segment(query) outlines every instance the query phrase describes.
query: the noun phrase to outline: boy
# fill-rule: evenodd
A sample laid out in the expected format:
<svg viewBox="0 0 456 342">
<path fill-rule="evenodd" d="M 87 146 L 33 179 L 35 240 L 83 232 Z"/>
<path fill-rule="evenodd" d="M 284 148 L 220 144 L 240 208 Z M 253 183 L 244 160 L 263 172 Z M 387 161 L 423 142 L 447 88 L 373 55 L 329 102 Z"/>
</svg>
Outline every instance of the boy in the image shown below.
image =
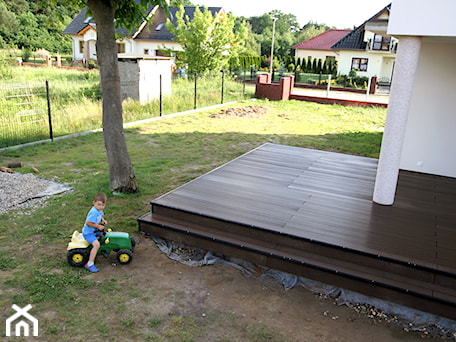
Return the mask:
<svg viewBox="0 0 456 342">
<path fill-rule="evenodd" d="M 97 238 L 102 232 L 107 221 L 103 218 L 104 214 L 103 210 L 106 206 L 107 196 L 103 193 L 98 193 L 95 197 L 93 202 L 93 206 L 90 210 L 87 216 L 82 232 L 85 240 L 92 244 L 93 246 L 89 256 L 89 260 L 85 267 L 88 270 L 92 272 L 98 272 L 99 270 L 94 264 L 95 258 L 100 247 L 100 243 Z"/>
</svg>

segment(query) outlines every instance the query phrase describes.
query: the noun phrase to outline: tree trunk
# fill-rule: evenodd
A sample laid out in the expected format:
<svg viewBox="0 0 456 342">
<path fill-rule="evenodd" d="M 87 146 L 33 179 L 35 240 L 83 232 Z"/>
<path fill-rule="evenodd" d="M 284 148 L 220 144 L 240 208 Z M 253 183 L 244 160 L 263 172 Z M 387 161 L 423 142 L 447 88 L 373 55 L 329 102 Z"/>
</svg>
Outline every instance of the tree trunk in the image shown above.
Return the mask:
<svg viewBox="0 0 456 342">
<path fill-rule="evenodd" d="M 110 187 L 113 191 L 130 193 L 138 191 L 135 176 L 126 144 L 123 128 L 122 105 L 120 86 L 120 78 L 118 65 L 114 23 L 115 5 L 116 1 L 96 0 L 88 0 L 87 4 L 92 12 L 96 23 L 97 37 L 96 45 L 97 59 L 100 71 L 100 76 L 102 96 L 102 118 L 105 148 L 106 148 L 110 174 Z"/>
</svg>

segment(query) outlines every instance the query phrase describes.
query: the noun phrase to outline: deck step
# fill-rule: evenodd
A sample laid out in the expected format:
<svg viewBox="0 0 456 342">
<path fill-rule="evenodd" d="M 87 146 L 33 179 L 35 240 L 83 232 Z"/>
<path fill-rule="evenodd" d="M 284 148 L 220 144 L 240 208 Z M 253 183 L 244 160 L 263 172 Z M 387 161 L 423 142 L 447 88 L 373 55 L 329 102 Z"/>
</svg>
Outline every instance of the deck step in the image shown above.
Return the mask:
<svg viewBox="0 0 456 342">
<path fill-rule="evenodd" d="M 447 273 L 398 260 L 387 259 L 377 256 L 341 248 L 303 239 L 298 239 L 274 232 L 220 220 L 166 207 L 153 206 L 154 212 L 145 215 L 138 220 L 140 229 L 144 233 L 174 240 L 192 246 L 206 249 L 210 248 L 230 256 L 239 257 L 255 263 L 308 278 L 317 280 L 370 295 L 383 298 L 387 297 L 396 302 L 418 309 L 435 313 L 456 320 L 456 274 Z"/>
</svg>

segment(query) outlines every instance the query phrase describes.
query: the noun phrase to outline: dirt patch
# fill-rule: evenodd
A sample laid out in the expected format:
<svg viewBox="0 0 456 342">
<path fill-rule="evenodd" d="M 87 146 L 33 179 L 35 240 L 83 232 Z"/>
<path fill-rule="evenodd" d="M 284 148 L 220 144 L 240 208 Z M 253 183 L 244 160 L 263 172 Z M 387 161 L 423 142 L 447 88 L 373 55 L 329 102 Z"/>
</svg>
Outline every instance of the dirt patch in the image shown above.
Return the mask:
<svg viewBox="0 0 456 342">
<path fill-rule="evenodd" d="M 146 299 L 128 302 L 128 310 L 137 317 L 142 317 L 152 312 L 156 315 L 191 316 L 202 325 L 210 325 L 212 333 L 206 331 L 206 337 L 194 341 L 229 341 L 221 338 L 233 337 L 233 341 L 253 341 L 242 336 L 234 322 L 240 320 L 252 329 L 265 328 L 280 335 L 285 340 L 268 338 L 253 340 L 258 341 L 291 341 L 324 342 L 347 341 L 356 342 L 375 341 L 402 342 L 422 341 L 423 337 L 428 341 L 437 341 L 443 339 L 430 337 L 424 332 L 408 332 L 402 327 L 381 318 L 373 317 L 349 307 L 338 305 L 332 298 L 314 294 L 301 287 L 286 290 L 274 279 L 260 279 L 243 274 L 240 270 L 228 265 L 215 265 L 199 267 L 191 267 L 170 259 L 162 253 L 150 238 L 140 237 L 135 251 L 133 263 L 126 266 L 119 266 L 111 259 L 97 258 L 97 264 L 100 268 L 100 273 L 86 275 L 101 282 L 112 277 L 127 279 L 143 290 L 141 296 Z"/>
<path fill-rule="evenodd" d="M 268 112 L 268 108 L 263 106 L 246 106 L 248 107 L 234 108 L 230 108 L 222 110 L 221 113 L 209 115 L 211 116 L 208 117 L 213 118 L 225 118 L 236 117 L 253 118 L 257 118 L 267 113 Z"/>
</svg>

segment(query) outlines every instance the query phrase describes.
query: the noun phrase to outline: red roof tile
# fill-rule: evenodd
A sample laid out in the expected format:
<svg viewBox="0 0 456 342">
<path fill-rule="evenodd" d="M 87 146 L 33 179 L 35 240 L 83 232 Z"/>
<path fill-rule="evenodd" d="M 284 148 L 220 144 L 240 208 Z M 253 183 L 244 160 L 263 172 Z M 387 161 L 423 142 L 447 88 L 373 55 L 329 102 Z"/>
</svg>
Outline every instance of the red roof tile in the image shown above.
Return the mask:
<svg viewBox="0 0 456 342">
<path fill-rule="evenodd" d="M 331 50 L 331 46 L 332 46 L 345 36 L 351 32 L 351 30 L 342 30 L 330 29 L 314 37 L 297 44 L 292 47 L 295 49 L 300 49 L 323 50 Z"/>
</svg>

